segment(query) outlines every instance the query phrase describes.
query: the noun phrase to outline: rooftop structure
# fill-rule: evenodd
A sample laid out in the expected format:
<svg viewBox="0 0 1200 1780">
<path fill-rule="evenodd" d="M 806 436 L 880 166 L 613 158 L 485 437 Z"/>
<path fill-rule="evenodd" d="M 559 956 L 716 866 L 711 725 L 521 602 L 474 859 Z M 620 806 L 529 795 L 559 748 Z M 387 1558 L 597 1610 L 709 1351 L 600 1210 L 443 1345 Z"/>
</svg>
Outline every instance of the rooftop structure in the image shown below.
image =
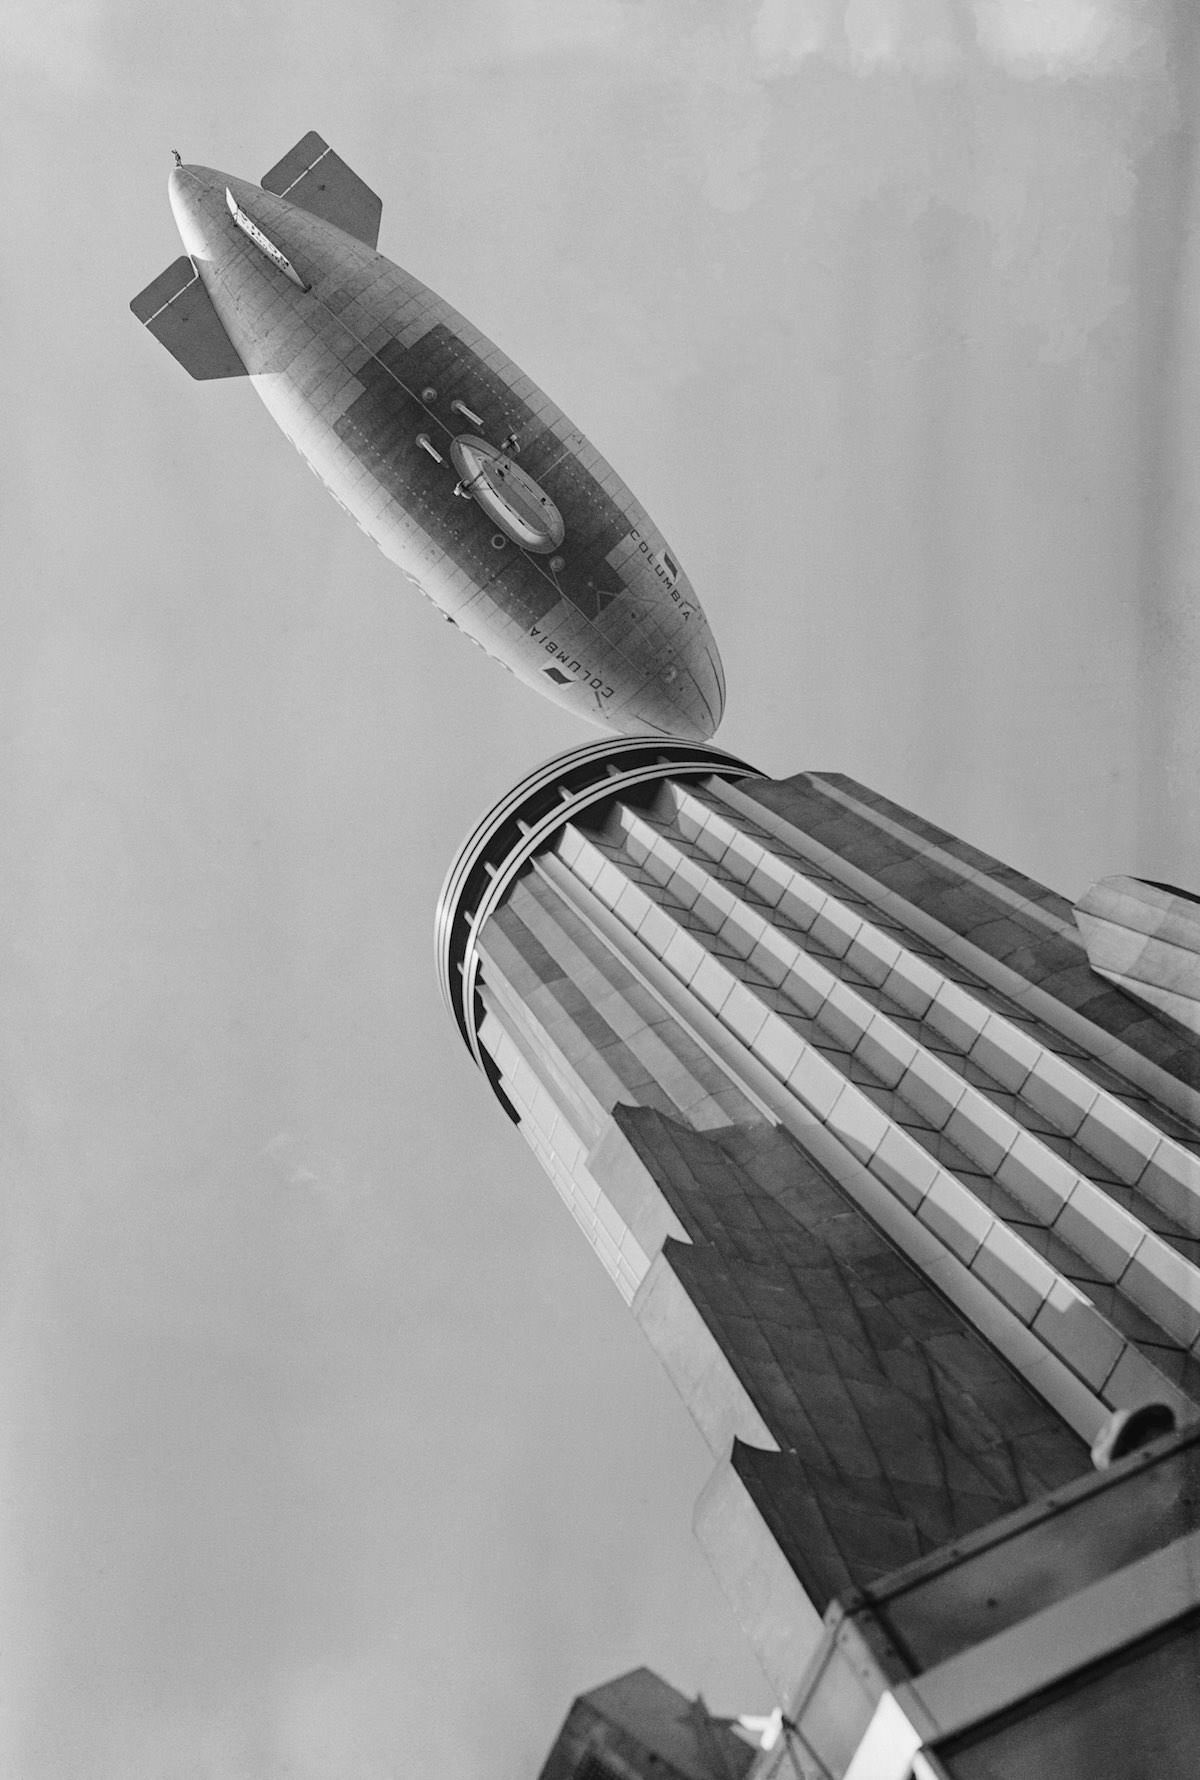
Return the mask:
<svg viewBox="0 0 1200 1780">
<path fill-rule="evenodd" d="M 743 1780 L 754 1760 L 755 1749 L 725 1722 L 709 1713 L 702 1699 L 690 1700 L 648 1669 L 641 1667 L 576 1698 L 540 1773 L 539 1780 Z"/>
</svg>

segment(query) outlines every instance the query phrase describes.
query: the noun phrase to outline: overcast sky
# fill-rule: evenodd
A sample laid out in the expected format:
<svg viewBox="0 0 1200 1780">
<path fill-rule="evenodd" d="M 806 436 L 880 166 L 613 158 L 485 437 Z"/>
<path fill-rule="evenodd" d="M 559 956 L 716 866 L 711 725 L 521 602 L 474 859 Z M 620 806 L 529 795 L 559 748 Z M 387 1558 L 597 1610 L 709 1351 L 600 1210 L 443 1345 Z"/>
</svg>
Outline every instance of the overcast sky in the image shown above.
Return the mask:
<svg viewBox="0 0 1200 1780">
<path fill-rule="evenodd" d="M 1 1773 L 29 1780 L 357 1780 L 431 1772 L 474 1780 L 532 1776 L 573 1693 L 644 1661 L 722 1710 L 763 1709 L 768 1697 L 689 1532 L 710 1461 L 610 1284 L 471 1065 L 437 996 L 430 935 L 437 888 L 457 844 L 487 804 L 544 756 L 592 737 L 444 626 L 320 489 L 244 383 L 195 385 L 128 314 L 127 301 L 180 252 L 165 194 L 170 152 L 253 179 L 316 127 L 384 198 L 380 246 L 486 329 L 591 436 L 661 524 L 708 611 L 730 681 L 722 741 L 770 771 L 846 770 L 1068 893 L 1122 869 L 1197 886 L 1199 368 L 1193 3 L 1162 0 L 437 0 L 222 0 L 171 9 L 115 0 L 8 0 L 2 20 L 3 584 L 3 1243 L 0 1249 Z"/>
</svg>

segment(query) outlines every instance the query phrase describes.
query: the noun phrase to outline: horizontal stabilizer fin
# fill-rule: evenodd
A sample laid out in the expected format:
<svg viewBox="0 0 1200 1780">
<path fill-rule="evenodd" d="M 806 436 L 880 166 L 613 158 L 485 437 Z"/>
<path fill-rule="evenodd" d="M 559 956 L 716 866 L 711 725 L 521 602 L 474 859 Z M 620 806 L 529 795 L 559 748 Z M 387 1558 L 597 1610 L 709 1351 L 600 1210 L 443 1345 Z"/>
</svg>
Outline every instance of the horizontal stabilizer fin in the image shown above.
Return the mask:
<svg viewBox="0 0 1200 1780">
<path fill-rule="evenodd" d="M 181 256 L 130 302 L 132 312 L 195 379 L 203 380 L 247 375 L 246 369 L 234 348 L 189 257 Z"/>
<path fill-rule="evenodd" d="M 285 198 L 374 248 L 377 243 L 383 202 L 352 170 L 314 130 L 309 132 L 261 179 L 261 187 Z"/>
</svg>

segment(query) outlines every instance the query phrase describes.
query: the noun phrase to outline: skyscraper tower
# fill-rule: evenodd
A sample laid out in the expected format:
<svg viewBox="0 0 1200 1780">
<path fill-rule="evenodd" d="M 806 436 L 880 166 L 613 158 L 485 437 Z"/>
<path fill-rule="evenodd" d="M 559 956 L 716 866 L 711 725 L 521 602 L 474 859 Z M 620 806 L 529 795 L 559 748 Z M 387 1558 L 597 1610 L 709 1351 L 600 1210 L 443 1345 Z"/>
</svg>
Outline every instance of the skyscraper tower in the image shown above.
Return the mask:
<svg viewBox="0 0 1200 1780">
<path fill-rule="evenodd" d="M 669 1372 L 719 1462 L 697 1508 L 696 1531 L 784 1707 L 831 1636 L 822 1616 L 903 1569 L 987 1537 L 1074 1491 L 1104 1502 L 1087 1453 L 1118 1411 L 1147 1410 L 1151 1429 L 1195 1421 L 1200 1392 L 1200 1074 L 1195 1038 L 1136 994 L 1136 972 L 1096 974 L 1070 902 L 842 776 L 810 773 L 776 783 L 711 745 L 629 738 L 578 749 L 532 772 L 477 825 L 449 872 L 439 907 L 437 945 L 443 988 L 469 1050 L 575 1216 Z M 1188 1000 L 1188 966 L 1176 957 L 1172 993 Z"/>
</svg>

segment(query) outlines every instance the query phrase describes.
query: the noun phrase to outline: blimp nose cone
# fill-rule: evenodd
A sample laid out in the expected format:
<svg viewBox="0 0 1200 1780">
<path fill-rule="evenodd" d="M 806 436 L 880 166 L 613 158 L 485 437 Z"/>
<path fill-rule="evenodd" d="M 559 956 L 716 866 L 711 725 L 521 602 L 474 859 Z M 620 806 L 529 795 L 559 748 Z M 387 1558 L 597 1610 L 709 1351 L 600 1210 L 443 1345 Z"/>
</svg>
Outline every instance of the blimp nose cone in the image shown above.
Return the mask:
<svg viewBox="0 0 1200 1780">
<path fill-rule="evenodd" d="M 638 734 L 647 729 L 687 741 L 708 741 L 719 727 L 724 712 L 725 684 L 719 657 L 702 617 L 687 639 L 688 647 L 678 650 L 659 670 L 615 720 L 624 733 Z"/>
<path fill-rule="evenodd" d="M 711 714 L 711 725 L 700 739 L 709 740 L 720 726 L 724 714 L 726 690 L 723 666 L 710 632 L 706 642 L 703 664 L 698 664 L 694 669 L 698 690 L 706 712 Z"/>
<path fill-rule="evenodd" d="M 722 720 L 725 702 L 725 680 L 719 654 L 706 622 L 700 614 L 689 640 L 689 647 L 681 660 L 667 671 L 671 677 L 665 688 L 673 703 L 671 730 L 685 739 L 707 741 L 714 735 Z"/>
</svg>

